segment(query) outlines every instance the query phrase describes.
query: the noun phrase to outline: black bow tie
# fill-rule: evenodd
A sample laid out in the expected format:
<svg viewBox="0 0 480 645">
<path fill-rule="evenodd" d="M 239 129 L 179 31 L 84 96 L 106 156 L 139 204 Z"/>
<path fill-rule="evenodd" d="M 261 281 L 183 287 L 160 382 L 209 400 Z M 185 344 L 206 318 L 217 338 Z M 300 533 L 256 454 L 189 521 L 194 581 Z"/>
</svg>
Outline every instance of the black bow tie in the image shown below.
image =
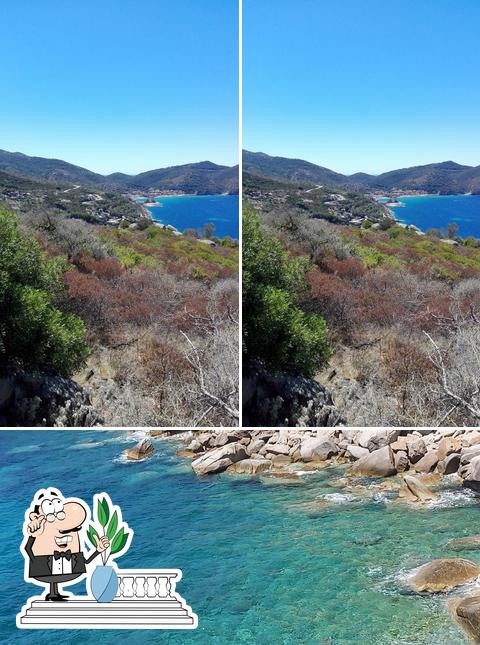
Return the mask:
<svg viewBox="0 0 480 645">
<path fill-rule="evenodd" d="M 71 550 L 67 549 L 66 551 L 62 552 L 60 552 L 56 550 L 54 552 L 54 559 L 57 560 L 63 557 L 70 561 L 71 557 Z"/>
</svg>

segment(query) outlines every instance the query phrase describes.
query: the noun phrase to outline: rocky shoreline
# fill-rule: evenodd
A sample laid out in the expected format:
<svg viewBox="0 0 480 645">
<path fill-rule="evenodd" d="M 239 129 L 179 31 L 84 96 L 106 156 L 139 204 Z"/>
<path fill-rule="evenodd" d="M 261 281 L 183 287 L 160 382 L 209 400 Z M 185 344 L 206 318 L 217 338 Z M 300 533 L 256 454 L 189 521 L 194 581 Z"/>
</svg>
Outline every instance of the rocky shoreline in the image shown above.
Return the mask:
<svg viewBox="0 0 480 645">
<path fill-rule="evenodd" d="M 180 451 L 181 455 L 191 457 L 193 470 L 200 475 L 227 471 L 233 473 L 256 474 L 262 472 L 294 471 L 296 464 L 309 464 L 321 467 L 337 464 L 349 464 L 348 474 L 355 477 L 390 477 L 398 474 L 409 480 L 414 476 L 435 474 L 439 476 L 456 475 L 460 485 L 480 493 L 480 430 L 464 428 L 428 429 L 358 428 L 332 427 L 308 430 L 290 429 L 220 430 L 184 433 L 185 447 Z"/>
</svg>

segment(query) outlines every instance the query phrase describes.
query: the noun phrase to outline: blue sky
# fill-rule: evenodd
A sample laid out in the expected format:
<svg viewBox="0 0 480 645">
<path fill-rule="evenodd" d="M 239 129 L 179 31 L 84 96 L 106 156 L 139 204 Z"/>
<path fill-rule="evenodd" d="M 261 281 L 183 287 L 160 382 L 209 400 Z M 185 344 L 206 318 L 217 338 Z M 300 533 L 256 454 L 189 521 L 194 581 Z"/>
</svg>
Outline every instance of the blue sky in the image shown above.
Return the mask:
<svg viewBox="0 0 480 645">
<path fill-rule="evenodd" d="M 375 173 L 406 166 L 450 160 L 472 165 L 480 165 L 480 31 L 480 1 L 474 0 L 243 0 L 243 147 L 276 155 L 301 158 L 347 173 L 362 171 Z"/>
<path fill-rule="evenodd" d="M 0 148 L 34 155 L 60 158 L 102 173 L 117 171 L 133 173 L 160 167 L 208 159 L 216 163 L 232 165 L 238 162 L 238 8 L 236 0 L 2 0 L 0 4 Z"/>
</svg>

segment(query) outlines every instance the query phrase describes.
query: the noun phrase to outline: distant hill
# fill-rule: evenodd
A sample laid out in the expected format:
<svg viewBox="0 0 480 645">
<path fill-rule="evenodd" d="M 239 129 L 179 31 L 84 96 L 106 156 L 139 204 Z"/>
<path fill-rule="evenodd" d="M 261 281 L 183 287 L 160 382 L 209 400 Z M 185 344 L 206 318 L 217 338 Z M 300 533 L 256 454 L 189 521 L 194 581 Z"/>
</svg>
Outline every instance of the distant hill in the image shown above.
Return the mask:
<svg viewBox="0 0 480 645">
<path fill-rule="evenodd" d="M 8 152 L 0 149 L 0 170 L 13 175 L 30 178 L 36 178 L 53 182 L 65 182 L 87 186 L 95 186 L 109 189 L 129 191 L 167 190 L 203 194 L 238 193 L 238 166 L 232 167 L 219 165 L 206 161 L 144 172 L 138 175 L 129 175 L 122 173 L 115 173 L 105 176 L 61 160 L 30 156 L 17 152 Z"/>
<path fill-rule="evenodd" d="M 246 171 L 264 176 L 297 181 L 304 181 L 350 189 L 366 191 L 379 190 L 385 191 L 402 190 L 406 191 L 411 190 L 445 194 L 469 193 L 480 194 L 480 166 L 474 167 L 458 164 L 451 161 L 395 170 L 384 173 L 377 176 L 359 172 L 352 175 L 344 175 L 303 160 L 269 156 L 268 154 L 243 151 L 243 166 Z"/>
</svg>

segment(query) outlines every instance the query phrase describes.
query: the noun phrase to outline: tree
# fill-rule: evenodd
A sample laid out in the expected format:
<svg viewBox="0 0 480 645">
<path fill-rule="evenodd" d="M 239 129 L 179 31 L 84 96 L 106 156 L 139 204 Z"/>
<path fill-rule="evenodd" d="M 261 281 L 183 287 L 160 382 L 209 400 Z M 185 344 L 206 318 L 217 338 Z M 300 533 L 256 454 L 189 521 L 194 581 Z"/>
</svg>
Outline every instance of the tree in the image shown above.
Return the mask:
<svg viewBox="0 0 480 645">
<path fill-rule="evenodd" d="M 268 369 L 293 369 L 306 376 L 311 376 L 326 363 L 331 353 L 327 340 L 327 330 L 325 320 L 315 314 L 306 313 L 300 306 L 300 296 L 307 291 L 306 273 L 310 267 L 308 259 L 304 257 L 290 259 L 278 239 L 268 235 L 262 230 L 258 216 L 247 209 L 243 217 L 243 302 L 244 342 L 246 357 L 262 359 Z"/>
<path fill-rule="evenodd" d="M 457 224 L 453 222 L 447 225 L 447 235 L 449 239 L 454 239 L 458 231 L 458 224 Z"/>
<path fill-rule="evenodd" d="M 19 231 L 16 216 L 0 207 L 0 361 L 5 364 L 14 363 L 24 368 L 51 369 L 68 376 L 83 363 L 88 354 L 83 323 L 77 316 L 62 312 L 55 303 L 63 287 L 62 275 L 67 266 L 63 259 L 46 260 L 37 242 L 33 239 L 22 235 Z"/>
<path fill-rule="evenodd" d="M 206 239 L 210 239 L 212 237 L 215 230 L 215 225 L 212 223 L 206 223 L 204 226 L 204 236 Z"/>
</svg>

